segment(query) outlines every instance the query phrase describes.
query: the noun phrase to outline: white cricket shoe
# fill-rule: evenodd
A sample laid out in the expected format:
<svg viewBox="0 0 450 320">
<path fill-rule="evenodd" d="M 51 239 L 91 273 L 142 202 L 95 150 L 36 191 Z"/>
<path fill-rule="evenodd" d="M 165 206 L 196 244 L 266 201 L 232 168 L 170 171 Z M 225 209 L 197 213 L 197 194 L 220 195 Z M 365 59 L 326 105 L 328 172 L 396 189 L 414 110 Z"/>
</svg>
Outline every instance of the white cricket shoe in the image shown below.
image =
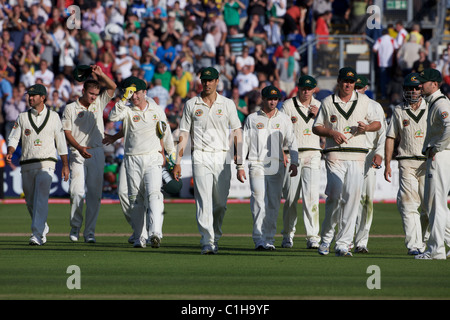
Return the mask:
<svg viewBox="0 0 450 320">
<path fill-rule="evenodd" d="M 96 243 L 96 240 L 94 236 L 90 235 L 90 236 L 85 237 L 85 243 Z"/>
<path fill-rule="evenodd" d="M 293 246 L 293 239 L 289 237 L 285 237 L 287 238 L 283 238 L 281 246 L 283 248 L 292 248 Z"/>
<path fill-rule="evenodd" d="M 47 235 L 49 231 L 49 227 L 47 223 L 45 223 L 45 226 L 42 238 L 41 238 L 42 240 L 42 244 L 45 244 L 47 241 L 46 235 Z"/>
<path fill-rule="evenodd" d="M 212 245 L 205 245 L 203 246 L 202 247 L 201 254 L 204 255 L 211 254 L 215 254 L 215 253 L 214 249 Z"/>
<path fill-rule="evenodd" d="M 352 257 L 352 253 L 347 250 L 336 250 L 335 255 L 335 256 L 342 257 Z"/>
<path fill-rule="evenodd" d="M 79 239 L 79 228 L 77 228 L 73 227 L 70 232 L 69 237 L 72 242 L 77 242 Z"/>
<path fill-rule="evenodd" d="M 321 255 L 328 255 L 329 253 L 330 245 L 331 244 L 322 242 L 319 247 L 318 249 L 318 253 Z"/>
<path fill-rule="evenodd" d="M 29 240 L 29 245 L 38 246 L 44 245 L 43 244 L 42 240 L 37 237 L 34 235 L 32 235 Z"/>
<path fill-rule="evenodd" d="M 307 249 L 318 249 L 320 246 L 318 242 L 314 240 L 308 240 L 307 243 Z"/>
<path fill-rule="evenodd" d="M 430 252 L 426 251 L 426 252 L 414 256 L 415 259 L 426 260 L 432 260 L 432 258 Z"/>
<path fill-rule="evenodd" d="M 144 237 L 140 237 L 140 238 L 135 240 L 133 246 L 135 248 L 145 248 L 146 246 L 146 241 L 147 241 Z"/>
</svg>

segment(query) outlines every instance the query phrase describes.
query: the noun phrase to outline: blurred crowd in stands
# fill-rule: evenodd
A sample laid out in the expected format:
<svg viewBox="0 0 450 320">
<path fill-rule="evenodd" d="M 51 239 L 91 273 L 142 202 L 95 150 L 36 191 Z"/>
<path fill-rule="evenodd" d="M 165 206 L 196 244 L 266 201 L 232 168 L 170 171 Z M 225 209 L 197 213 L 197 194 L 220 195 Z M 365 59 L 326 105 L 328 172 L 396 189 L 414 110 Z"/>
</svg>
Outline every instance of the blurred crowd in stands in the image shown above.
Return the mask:
<svg viewBox="0 0 450 320">
<path fill-rule="evenodd" d="M 240 119 L 243 123 L 247 115 L 255 111 L 260 103 L 260 89 L 270 83 L 279 87 L 286 99 L 296 94 L 296 81 L 301 74 L 308 72 L 306 56 L 299 54 L 297 47 L 315 35 L 332 35 L 336 26 L 345 26 L 346 33 L 355 34 L 367 34 L 376 41 L 373 47 L 377 54 L 377 79 L 382 79 L 380 89 L 381 98 L 393 104 L 401 100 L 401 86 L 404 74 L 432 66 L 442 71 L 446 83 L 450 84 L 448 68 L 448 49 L 444 51 L 439 61 L 427 61 L 428 46 L 418 24 L 409 30 L 405 29 L 401 22 L 388 28 L 371 30 L 366 29 L 367 7 L 373 3 L 369 0 L 148 0 L 106 0 L 102 1 L 72 0 L 0 0 L 0 134 L 7 137 L 19 113 L 27 110 L 26 88 L 36 83 L 43 83 L 48 89 L 47 106 L 61 114 L 66 104 L 75 100 L 81 95 L 82 85 L 74 80 L 72 73 L 76 66 L 96 64 L 117 83 L 133 74 L 148 82 L 148 93 L 166 112 L 173 133 L 178 127 L 184 102 L 202 91 L 198 74 L 203 67 L 214 66 L 220 73 L 219 92 L 235 101 Z M 109 162 L 115 166 L 115 160 L 121 157 L 121 142 L 104 148 Z M 117 100 L 112 100 L 104 112 L 106 133 L 116 133 L 121 123 L 108 123 L 107 116 Z M 317 46 L 317 53 L 325 49 L 327 42 L 322 40 Z"/>
</svg>

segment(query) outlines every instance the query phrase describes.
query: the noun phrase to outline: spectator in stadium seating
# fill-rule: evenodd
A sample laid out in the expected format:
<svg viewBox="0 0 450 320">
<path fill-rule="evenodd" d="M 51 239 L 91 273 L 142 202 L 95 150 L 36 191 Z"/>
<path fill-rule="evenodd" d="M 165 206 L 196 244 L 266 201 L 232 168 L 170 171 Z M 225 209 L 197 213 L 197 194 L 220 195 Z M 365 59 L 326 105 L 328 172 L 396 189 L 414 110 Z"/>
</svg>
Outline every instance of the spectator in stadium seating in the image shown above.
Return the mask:
<svg viewBox="0 0 450 320">
<path fill-rule="evenodd" d="M 275 79 L 279 81 L 280 90 L 285 92 L 288 95 L 293 91 L 296 85 L 296 80 L 300 74 L 299 70 L 299 66 L 294 57 L 290 55 L 289 48 L 283 47 L 283 57 L 278 59 L 277 61 L 274 76 L 275 74 Z"/>
<path fill-rule="evenodd" d="M 11 99 L 3 100 L 3 105 L 4 119 L 5 121 L 4 125 L 5 137 L 9 137 L 11 131 L 17 118 L 21 112 L 25 112 L 27 107 L 26 102 L 22 98 L 19 88 L 16 86 L 12 88 L 12 95 Z M 1 82 L 5 80 L 0 81 Z"/>
<path fill-rule="evenodd" d="M 398 48 L 397 42 L 389 35 L 387 30 L 385 28 L 382 32 L 383 35 L 375 42 L 372 50 L 377 53 L 378 61 L 377 65 L 378 73 L 378 85 L 380 89 L 381 95 L 381 99 L 387 99 L 387 86 L 391 79 L 394 63 L 394 53 Z"/>
<path fill-rule="evenodd" d="M 239 27 L 240 25 L 240 14 L 241 10 L 245 10 L 246 8 L 244 4 L 241 1 L 237 0 L 226 0 L 223 9 L 223 17 L 224 21 L 228 28 L 231 26 L 235 26 Z"/>
<path fill-rule="evenodd" d="M 426 69 L 431 67 L 431 63 L 429 59 L 428 58 L 426 49 L 422 48 L 420 48 L 419 51 L 419 59 L 417 60 L 413 63 L 412 72 L 415 73 L 419 73 Z"/>
<path fill-rule="evenodd" d="M 156 70 L 154 74 L 152 82 L 155 83 L 156 79 L 160 79 L 161 81 L 160 85 L 162 85 L 168 92 L 170 89 L 170 82 L 172 75 L 172 73 L 171 73 L 163 62 L 159 62 L 156 67 Z"/>
<path fill-rule="evenodd" d="M 162 84 L 162 80 L 158 78 L 155 78 L 152 83 L 150 88 L 147 91 L 147 96 L 155 100 L 156 103 L 164 110 L 169 102 L 170 101 L 170 97 L 169 92 Z"/>
<path fill-rule="evenodd" d="M 42 79 L 44 85 L 48 88 L 50 88 L 51 84 L 53 83 L 54 77 L 54 72 L 49 69 L 48 66 L 48 62 L 45 60 L 41 59 L 39 66 L 40 66 L 40 69 L 35 72 L 35 76 L 36 80 L 38 78 Z"/>
<path fill-rule="evenodd" d="M 193 75 L 191 73 L 184 70 L 182 64 L 177 64 L 177 65 L 171 78 L 170 84 L 171 84 L 169 95 L 172 96 L 175 94 L 183 99 L 187 98 L 187 93 L 189 92 L 190 88 L 192 88 L 194 83 L 193 79 Z"/>
<path fill-rule="evenodd" d="M 253 73 L 251 71 L 250 67 L 246 65 L 244 65 L 241 70 L 237 75 L 234 80 L 234 85 L 238 88 L 240 97 L 242 98 L 249 92 L 258 88 L 259 84 L 259 82 L 257 76 Z"/>
</svg>

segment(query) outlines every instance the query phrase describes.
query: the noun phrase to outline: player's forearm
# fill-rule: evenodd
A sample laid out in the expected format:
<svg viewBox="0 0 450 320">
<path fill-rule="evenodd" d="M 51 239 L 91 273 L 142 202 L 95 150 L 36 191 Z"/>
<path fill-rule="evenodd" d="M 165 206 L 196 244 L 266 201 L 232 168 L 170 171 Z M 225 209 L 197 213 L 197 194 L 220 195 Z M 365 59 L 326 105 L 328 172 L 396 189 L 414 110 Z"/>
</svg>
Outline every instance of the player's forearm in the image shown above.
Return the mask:
<svg viewBox="0 0 450 320">
<path fill-rule="evenodd" d="M 181 162 L 181 158 L 183 157 L 185 149 L 187 145 L 187 142 L 189 137 L 189 133 L 185 131 L 180 131 L 179 140 L 177 147 L 176 162 L 176 163 L 178 166 Z"/>
<path fill-rule="evenodd" d="M 391 163 L 394 147 L 394 139 L 389 137 L 386 137 L 385 146 L 385 167 L 390 167 L 390 161 Z"/>
</svg>

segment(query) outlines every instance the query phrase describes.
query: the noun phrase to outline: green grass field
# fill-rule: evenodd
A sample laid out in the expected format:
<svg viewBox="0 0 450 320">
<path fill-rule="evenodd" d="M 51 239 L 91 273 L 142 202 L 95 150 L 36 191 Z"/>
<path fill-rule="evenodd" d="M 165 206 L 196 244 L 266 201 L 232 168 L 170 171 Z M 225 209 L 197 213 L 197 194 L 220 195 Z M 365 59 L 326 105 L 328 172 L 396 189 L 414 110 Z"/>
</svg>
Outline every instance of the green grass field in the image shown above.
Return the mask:
<svg viewBox="0 0 450 320">
<path fill-rule="evenodd" d="M 131 231 L 122 214 L 119 205 L 102 205 L 97 227 L 97 244 L 73 243 L 68 239 L 69 225 L 69 205 L 51 204 L 48 221 L 50 228 L 47 244 L 41 247 L 29 246 L 30 218 L 23 204 L 12 205 L 0 205 L 0 300 L 19 299 L 72 299 L 106 299 L 209 300 L 281 300 L 324 299 L 450 299 L 450 270 L 448 261 L 427 261 L 417 260 L 406 254 L 400 217 L 394 204 L 375 204 L 375 214 L 369 246 L 370 253 L 363 255 L 354 254 L 352 258 L 335 257 L 333 251 L 327 256 L 320 256 L 316 250 L 307 250 L 302 236 L 304 232 L 302 219 L 297 227 L 298 235 L 294 240 L 294 249 L 281 249 L 281 236 L 277 235 L 277 250 L 272 252 L 255 251 L 251 237 L 252 222 L 249 204 L 230 204 L 223 225 L 224 236 L 220 242 L 219 255 L 200 255 L 199 236 L 195 219 L 195 204 L 166 204 L 166 214 L 163 228 L 165 236 L 159 249 L 149 247 L 142 249 L 133 248 L 127 241 Z M 80 268 L 81 289 L 68 289 L 67 282 L 72 273 L 67 273 L 67 268 L 73 264 Z M 369 289 L 366 282 L 372 276 L 369 266 L 377 266 L 381 289 Z M 324 208 L 321 204 L 321 221 L 323 217 Z M 281 230 L 280 218 L 277 229 Z"/>
</svg>

